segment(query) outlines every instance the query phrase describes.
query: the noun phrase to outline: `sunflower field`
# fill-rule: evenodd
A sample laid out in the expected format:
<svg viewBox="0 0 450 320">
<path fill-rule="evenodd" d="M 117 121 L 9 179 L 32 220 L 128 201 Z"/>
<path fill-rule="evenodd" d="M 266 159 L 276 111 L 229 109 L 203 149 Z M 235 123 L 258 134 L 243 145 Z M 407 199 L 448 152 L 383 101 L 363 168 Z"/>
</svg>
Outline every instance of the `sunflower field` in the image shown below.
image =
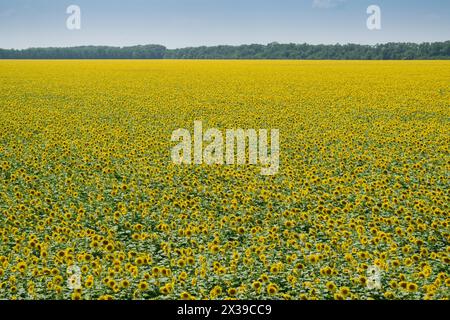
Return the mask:
<svg viewBox="0 0 450 320">
<path fill-rule="evenodd" d="M 450 235 L 449 228 L 450 62 L 440 61 L 150 61 L 104 61 L 0 61 L 0 299 L 448 299 L 450 295 Z M 171 133 L 178 128 L 191 128 L 197 119 L 209 128 L 276 128 L 280 130 L 280 166 L 277 175 L 261 176 L 259 167 L 242 165 L 174 165 L 171 160 Z M 372 272 L 377 274 L 376 285 L 372 284 Z"/>
</svg>

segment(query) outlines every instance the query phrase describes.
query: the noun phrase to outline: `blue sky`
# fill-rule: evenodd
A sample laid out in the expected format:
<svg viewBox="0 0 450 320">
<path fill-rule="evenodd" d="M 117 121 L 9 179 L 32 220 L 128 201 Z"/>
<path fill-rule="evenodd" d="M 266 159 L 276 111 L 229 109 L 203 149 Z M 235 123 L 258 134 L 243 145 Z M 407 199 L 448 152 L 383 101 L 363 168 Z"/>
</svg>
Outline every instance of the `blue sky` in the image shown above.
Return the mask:
<svg viewBox="0 0 450 320">
<path fill-rule="evenodd" d="M 446 0 L 69 0 L 0 0 L 0 48 L 21 48 L 50 46 L 103 45 L 123 46 L 154 43 L 173 48 L 204 45 L 258 43 L 264 44 L 275 41 L 282 43 L 356 43 L 371 44 L 395 41 L 410 42 L 439 41 L 450 40 L 450 1 Z M 366 26 L 367 7 L 372 4 L 380 5 L 382 15 L 382 30 L 369 31 Z M 67 30 L 66 25 L 66 8 L 73 3 L 81 8 L 81 30 Z"/>
</svg>

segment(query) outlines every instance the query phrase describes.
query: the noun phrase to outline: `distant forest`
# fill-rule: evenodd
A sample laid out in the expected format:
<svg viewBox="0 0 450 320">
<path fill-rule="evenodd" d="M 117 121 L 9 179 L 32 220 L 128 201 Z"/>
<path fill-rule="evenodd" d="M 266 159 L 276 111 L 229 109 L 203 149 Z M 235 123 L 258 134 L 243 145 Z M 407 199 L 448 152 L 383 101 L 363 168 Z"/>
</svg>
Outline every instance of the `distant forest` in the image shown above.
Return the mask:
<svg viewBox="0 0 450 320">
<path fill-rule="evenodd" d="M 413 60 L 450 59 L 450 41 L 444 42 L 422 43 L 392 43 L 373 45 L 346 44 L 324 45 L 296 44 L 287 44 L 271 43 L 267 45 L 256 44 L 235 46 L 224 45 L 208 47 L 204 46 L 178 49 L 169 49 L 160 45 L 145 45 L 125 47 L 93 46 L 87 46 L 64 48 L 33 48 L 21 50 L 7 49 L 0 49 L 0 59 L 282 59 L 305 60 L 320 60 L 324 59 L 335 60 Z"/>
</svg>

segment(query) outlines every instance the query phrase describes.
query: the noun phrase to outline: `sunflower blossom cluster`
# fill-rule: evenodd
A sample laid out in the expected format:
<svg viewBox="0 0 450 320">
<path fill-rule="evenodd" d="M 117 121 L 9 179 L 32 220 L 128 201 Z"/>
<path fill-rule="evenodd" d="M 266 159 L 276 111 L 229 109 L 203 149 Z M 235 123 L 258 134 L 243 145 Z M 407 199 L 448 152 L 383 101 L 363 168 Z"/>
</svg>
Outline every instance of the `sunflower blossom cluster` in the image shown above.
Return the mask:
<svg viewBox="0 0 450 320">
<path fill-rule="evenodd" d="M 450 297 L 449 169 L 450 63 L 442 61 L 337 62 L 319 61 L 0 61 L 0 299 L 446 299 Z M 207 164 L 176 164 L 171 160 L 172 132 L 179 128 L 192 128 L 194 121 L 202 121 L 204 128 L 232 129 L 237 128 L 279 128 L 280 157 L 277 175 L 261 175 L 258 166 Z"/>
</svg>

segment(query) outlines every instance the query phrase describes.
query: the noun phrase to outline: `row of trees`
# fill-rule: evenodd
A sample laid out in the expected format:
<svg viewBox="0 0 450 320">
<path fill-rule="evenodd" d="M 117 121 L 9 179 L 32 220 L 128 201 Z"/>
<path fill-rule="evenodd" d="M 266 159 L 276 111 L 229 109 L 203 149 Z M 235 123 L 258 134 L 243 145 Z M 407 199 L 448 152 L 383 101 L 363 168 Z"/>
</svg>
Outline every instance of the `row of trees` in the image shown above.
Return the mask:
<svg viewBox="0 0 450 320">
<path fill-rule="evenodd" d="M 126 47 L 91 46 L 64 48 L 33 48 L 21 50 L 10 50 L 0 49 L 0 59 L 309 59 L 354 60 L 404 60 L 427 59 L 450 59 L 450 41 L 445 42 L 423 43 L 419 44 L 413 43 L 392 43 L 373 45 L 346 44 L 326 45 L 290 44 L 271 43 L 267 45 L 254 44 L 250 45 L 230 46 L 225 45 L 209 47 L 204 46 L 179 49 L 169 49 L 160 45 L 150 45 Z"/>
<path fill-rule="evenodd" d="M 87 46 L 63 48 L 33 48 L 21 50 L 10 50 L 0 49 L 0 59 L 163 59 L 167 51 L 166 47 L 159 45 L 145 45 L 141 46 L 123 47 L 97 46 Z"/>
</svg>

